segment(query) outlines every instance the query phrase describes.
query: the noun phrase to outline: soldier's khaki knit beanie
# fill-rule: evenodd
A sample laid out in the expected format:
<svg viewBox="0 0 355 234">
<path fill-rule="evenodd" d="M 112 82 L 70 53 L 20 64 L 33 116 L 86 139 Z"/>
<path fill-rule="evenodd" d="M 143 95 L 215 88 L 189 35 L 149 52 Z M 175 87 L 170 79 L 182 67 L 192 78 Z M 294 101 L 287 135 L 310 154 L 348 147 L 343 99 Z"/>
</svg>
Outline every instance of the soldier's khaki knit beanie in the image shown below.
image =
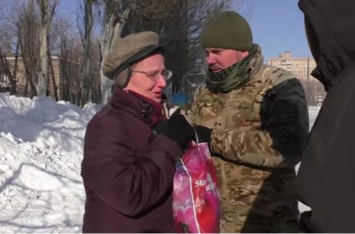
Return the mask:
<svg viewBox="0 0 355 234">
<path fill-rule="evenodd" d="M 234 49 L 240 51 L 248 51 L 252 48 L 253 42 L 252 34 L 251 29 L 246 19 L 237 13 L 232 11 L 227 11 L 220 14 L 208 22 L 203 30 L 200 38 L 200 42 L 203 48 L 215 48 Z"/>
</svg>

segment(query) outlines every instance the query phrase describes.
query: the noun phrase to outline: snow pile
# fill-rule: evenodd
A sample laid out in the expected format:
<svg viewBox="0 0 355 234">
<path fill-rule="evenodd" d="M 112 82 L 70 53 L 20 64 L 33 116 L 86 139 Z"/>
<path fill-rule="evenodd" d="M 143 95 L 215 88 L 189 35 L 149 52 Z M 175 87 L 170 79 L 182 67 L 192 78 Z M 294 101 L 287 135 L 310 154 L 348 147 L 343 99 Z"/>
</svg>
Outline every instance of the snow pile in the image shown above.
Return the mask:
<svg viewBox="0 0 355 234">
<path fill-rule="evenodd" d="M 0 210 L 0 232 L 81 232 L 82 218 L 84 207 L 85 196 L 80 175 L 80 165 L 82 158 L 83 139 L 87 122 L 100 107 L 93 105 L 88 105 L 83 109 L 65 102 L 54 103 L 50 98 L 42 97 L 32 99 L 20 98 L 0 93 Z"/>
</svg>

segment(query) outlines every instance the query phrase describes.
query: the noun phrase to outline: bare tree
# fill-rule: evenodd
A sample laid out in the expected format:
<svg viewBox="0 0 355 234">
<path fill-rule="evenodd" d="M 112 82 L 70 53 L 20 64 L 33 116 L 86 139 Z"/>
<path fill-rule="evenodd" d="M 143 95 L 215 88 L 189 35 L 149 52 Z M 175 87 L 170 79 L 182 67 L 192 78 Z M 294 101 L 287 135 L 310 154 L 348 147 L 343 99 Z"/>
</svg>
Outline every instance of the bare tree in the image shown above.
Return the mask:
<svg viewBox="0 0 355 234">
<path fill-rule="evenodd" d="M 84 22 L 83 24 L 84 16 L 84 7 L 81 3 L 83 2 L 76 1 L 75 9 L 70 9 L 71 13 L 74 12 L 76 16 L 72 18 L 65 14 L 66 8 L 58 8 L 56 14 L 51 23 L 50 34 L 49 33 L 50 41 L 50 50 L 52 54 L 53 62 L 50 62 L 50 71 L 52 79 L 50 81 L 50 85 L 54 86 L 56 92 L 49 94 L 51 95 L 58 96 L 58 99 L 68 101 L 79 106 L 85 104 L 85 98 L 83 94 L 84 89 L 83 68 L 84 48 L 83 44 L 84 32 Z M 78 24 L 75 26 L 75 18 Z M 92 57 L 91 55 L 92 60 L 96 59 Z"/>
<path fill-rule="evenodd" d="M 128 4 L 121 0 L 103 0 L 101 1 L 96 1 L 96 6 L 100 13 L 101 12 L 100 7 L 103 6 L 103 12 L 101 24 L 102 28 L 103 28 L 101 41 L 98 43 L 101 51 L 100 58 L 100 62 L 102 65 L 102 59 L 104 54 L 106 54 L 111 46 L 112 40 L 114 35 L 121 36 L 123 28 L 126 22 L 130 12 L 132 8 L 135 8 L 135 1 L 132 1 Z M 106 105 L 111 95 L 111 88 L 114 83 L 113 81 L 105 76 L 100 69 L 100 79 L 101 83 L 100 87 L 101 93 L 101 103 Z"/>
<path fill-rule="evenodd" d="M 53 73 L 52 69 L 48 69 L 50 61 L 51 52 L 50 45 L 51 38 L 49 35 L 49 29 L 51 29 L 52 21 L 56 5 L 59 3 L 59 0 L 44 1 L 40 0 L 20 0 L 11 2 L 11 5 L 7 5 L 9 8 L 7 15 L 6 24 L 8 27 L 5 35 L 9 34 L 11 39 L 10 45 L 6 47 L 5 53 L 13 57 L 15 54 L 15 62 L 12 58 L 10 65 L 13 70 L 12 74 L 20 77 L 14 77 L 18 82 L 16 86 L 19 95 L 23 95 L 32 97 L 37 95 L 41 89 L 42 95 L 47 95 L 53 86 L 54 95 L 56 98 L 56 85 L 54 81 Z M 42 15 L 47 14 L 47 19 Z M 52 75 L 47 74 L 50 71 Z M 52 79 L 48 82 L 50 76 Z M 39 79 L 39 77 L 44 78 L 46 79 Z"/>
<path fill-rule="evenodd" d="M 49 5 L 47 0 L 39 0 L 35 1 L 37 2 L 40 8 L 41 17 L 40 28 L 40 65 L 38 73 L 38 81 L 37 86 L 38 90 L 37 91 L 39 96 L 46 96 L 47 94 L 48 76 L 48 44 L 47 46 L 48 39 L 48 35 L 49 21 L 48 17 L 49 11 Z"/>
<path fill-rule="evenodd" d="M 92 102 L 92 87 L 91 66 L 91 43 L 92 39 L 93 21 L 93 0 L 85 0 L 84 3 L 84 36 L 83 40 L 84 52 L 84 90 L 84 102 L 88 102 L 86 101 Z"/>
<path fill-rule="evenodd" d="M 0 17 L 0 71 L 1 75 L 5 75 L 9 79 L 10 85 L 10 94 L 14 95 L 17 91 L 16 75 L 17 69 L 18 58 L 19 48 L 19 44 L 18 37 L 13 35 L 17 35 L 13 29 L 13 26 L 9 20 L 9 18 L 4 17 L 4 13 L 9 10 L 4 7 L 3 0 L 0 3 L 0 13 L 3 17 Z M 8 56 L 14 56 L 13 64 L 9 63 Z M 12 48 L 16 48 L 13 54 Z"/>
<path fill-rule="evenodd" d="M 81 106 L 88 102 L 92 102 L 94 98 L 93 84 L 95 77 L 96 56 L 93 54 L 96 49 L 94 44 L 93 46 L 93 37 L 95 20 L 94 9 L 94 5 L 101 3 L 101 0 L 84 0 L 83 4 L 79 4 L 79 11 L 77 15 L 78 27 L 81 38 L 82 45 L 84 54 L 83 52 L 82 58 L 83 64 L 82 70 L 83 74 L 82 80 L 80 82 L 82 87 L 82 91 L 83 95 L 81 95 Z"/>
<path fill-rule="evenodd" d="M 17 90 L 17 81 L 16 77 L 17 73 L 17 68 L 19 52 L 19 46 L 18 33 L 16 29 L 16 24 L 14 24 L 13 18 L 9 12 L 12 8 L 9 6 L 4 4 L 4 1 L 0 1 L 0 61 L 0 75 L 5 75 L 9 79 L 10 85 L 10 94 L 16 94 Z"/>
<path fill-rule="evenodd" d="M 40 66 L 38 72 L 38 78 L 37 89 L 38 95 L 43 96 L 47 96 L 48 90 L 48 84 L 49 78 L 48 74 L 49 68 L 48 69 L 49 63 L 49 59 L 50 55 L 49 48 L 49 30 L 51 23 L 53 17 L 55 13 L 55 9 L 59 2 L 58 0 L 55 0 L 51 6 L 48 0 L 36 0 L 37 3 L 40 9 L 40 48 Z M 56 93 L 56 89 L 54 86 L 54 90 Z"/>
<path fill-rule="evenodd" d="M 67 19 L 61 18 L 56 21 L 57 26 L 55 32 L 56 37 L 57 35 L 58 45 L 58 53 L 60 57 L 60 80 L 59 78 L 60 95 L 61 99 L 77 104 L 77 94 L 78 94 L 77 90 L 71 93 L 72 85 L 70 84 L 76 83 L 78 79 L 78 74 L 73 74 L 72 69 L 72 64 L 78 64 L 78 61 L 74 61 L 74 43 L 69 43 L 75 40 L 74 34 L 70 28 L 71 23 Z M 75 95 L 76 97 L 71 96 Z"/>
<path fill-rule="evenodd" d="M 29 95 L 31 98 L 37 95 L 37 89 L 36 84 L 37 76 L 36 72 L 39 66 L 38 62 L 39 58 L 39 44 L 38 35 L 39 21 L 34 4 L 34 0 L 30 0 L 23 5 L 22 10 L 19 15 L 19 19 L 17 23 L 17 29 L 19 33 L 19 40 L 21 55 L 24 67 L 26 79 L 26 83 L 24 89 L 24 95 L 27 96 L 29 90 Z"/>
<path fill-rule="evenodd" d="M 16 77 L 15 79 L 13 75 L 17 75 L 15 74 L 16 69 L 14 69 L 14 72 L 15 73 L 11 73 L 10 68 L 10 66 L 7 59 L 6 55 L 4 55 L 0 47 L 0 70 L 2 74 L 0 75 L 7 75 L 5 76 L 9 79 L 11 87 L 10 88 L 10 94 L 12 95 L 16 94 Z"/>
</svg>

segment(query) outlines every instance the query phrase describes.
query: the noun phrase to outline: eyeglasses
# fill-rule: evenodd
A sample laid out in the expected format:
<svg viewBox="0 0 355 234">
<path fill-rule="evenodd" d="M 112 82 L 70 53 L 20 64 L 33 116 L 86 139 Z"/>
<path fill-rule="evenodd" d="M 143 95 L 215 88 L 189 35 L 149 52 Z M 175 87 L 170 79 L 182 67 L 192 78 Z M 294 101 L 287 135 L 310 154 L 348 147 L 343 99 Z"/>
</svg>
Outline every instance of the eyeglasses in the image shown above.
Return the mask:
<svg viewBox="0 0 355 234">
<path fill-rule="evenodd" d="M 172 71 L 165 69 L 160 72 L 155 71 L 153 72 L 137 71 L 133 70 L 132 73 L 140 73 L 144 74 L 153 81 L 157 81 L 160 77 L 161 76 L 168 82 L 172 75 Z"/>
</svg>

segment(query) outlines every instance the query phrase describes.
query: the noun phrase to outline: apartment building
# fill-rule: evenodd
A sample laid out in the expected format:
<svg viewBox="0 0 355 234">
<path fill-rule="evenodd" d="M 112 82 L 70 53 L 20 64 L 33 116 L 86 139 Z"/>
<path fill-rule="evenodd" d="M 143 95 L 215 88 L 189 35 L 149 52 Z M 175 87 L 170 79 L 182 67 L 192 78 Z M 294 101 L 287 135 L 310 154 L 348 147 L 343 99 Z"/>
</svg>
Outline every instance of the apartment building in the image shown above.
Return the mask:
<svg viewBox="0 0 355 234">
<path fill-rule="evenodd" d="M 301 82 L 304 88 L 307 97 L 308 105 L 321 105 L 325 97 L 326 93 L 324 90 L 323 85 L 311 75 L 311 71 L 312 72 L 316 66 L 314 59 L 310 57 L 292 57 L 290 50 L 280 54 L 278 58 L 271 58 L 267 60 L 267 64 L 274 66 L 279 67 L 292 72 Z"/>
</svg>

